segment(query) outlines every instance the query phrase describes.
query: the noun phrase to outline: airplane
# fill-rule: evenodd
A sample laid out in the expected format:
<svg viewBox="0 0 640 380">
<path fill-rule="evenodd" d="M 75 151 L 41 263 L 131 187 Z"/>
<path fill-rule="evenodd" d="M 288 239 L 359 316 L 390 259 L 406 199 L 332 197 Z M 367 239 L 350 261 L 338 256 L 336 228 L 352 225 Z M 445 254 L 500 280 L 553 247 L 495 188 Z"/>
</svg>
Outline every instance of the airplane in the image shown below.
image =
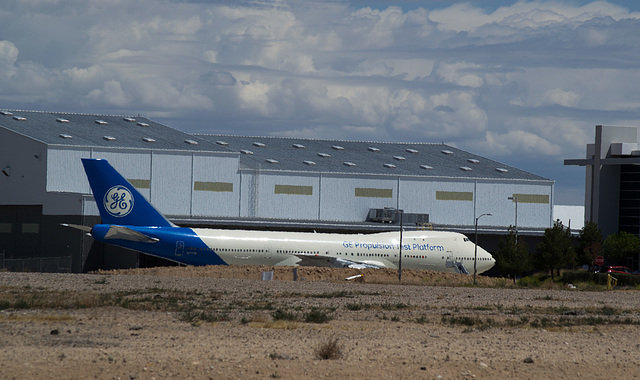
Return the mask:
<svg viewBox="0 0 640 380">
<path fill-rule="evenodd" d="M 68 224 L 64 225 L 88 232 L 97 241 L 123 247 L 182 264 L 198 266 L 205 265 L 317 266 L 324 267 L 375 268 L 398 268 L 400 261 L 398 255 L 402 252 L 401 268 L 463 273 L 469 273 L 467 268 L 473 268 L 476 245 L 463 234 L 443 231 L 404 231 L 400 251 L 400 234 L 396 232 L 384 232 L 368 234 L 353 234 L 236 230 L 179 227 L 171 222 L 156 209 L 118 172 L 106 160 L 82 158 L 82 162 L 103 223 L 90 226 Z M 495 261 L 489 253 L 477 246 L 477 273 L 485 272 L 495 265 Z"/>
</svg>

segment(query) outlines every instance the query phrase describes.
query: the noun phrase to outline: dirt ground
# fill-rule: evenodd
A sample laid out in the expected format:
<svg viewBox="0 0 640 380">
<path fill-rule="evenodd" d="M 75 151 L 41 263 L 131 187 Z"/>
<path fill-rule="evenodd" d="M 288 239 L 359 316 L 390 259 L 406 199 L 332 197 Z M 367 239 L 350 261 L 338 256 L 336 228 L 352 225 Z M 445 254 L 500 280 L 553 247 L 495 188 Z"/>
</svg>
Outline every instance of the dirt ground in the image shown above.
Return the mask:
<svg viewBox="0 0 640 380">
<path fill-rule="evenodd" d="M 485 379 L 506 378 L 529 379 L 630 379 L 640 376 L 640 292 L 633 290 L 598 291 L 523 289 L 508 287 L 508 280 L 478 277 L 479 285 L 474 287 L 472 276 L 422 271 L 404 271 L 401 285 L 394 270 L 360 270 L 317 268 L 298 268 L 296 282 L 292 268 L 245 267 L 163 268 L 78 274 L 0 273 L 0 377 L 7 379 L 57 378 L 72 379 L 313 379 Z M 274 271 L 274 281 L 261 281 L 264 271 Z M 348 281 L 344 278 L 360 274 L 364 276 Z"/>
</svg>

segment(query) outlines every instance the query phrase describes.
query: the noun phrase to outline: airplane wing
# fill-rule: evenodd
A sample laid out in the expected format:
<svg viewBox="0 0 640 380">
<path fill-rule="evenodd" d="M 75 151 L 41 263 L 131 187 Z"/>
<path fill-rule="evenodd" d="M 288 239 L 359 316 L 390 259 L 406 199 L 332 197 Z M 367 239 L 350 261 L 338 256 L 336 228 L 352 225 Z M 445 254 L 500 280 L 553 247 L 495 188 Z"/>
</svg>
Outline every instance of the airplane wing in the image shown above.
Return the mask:
<svg viewBox="0 0 640 380">
<path fill-rule="evenodd" d="M 372 261 L 362 261 L 362 262 L 344 259 L 331 256 L 326 256 L 303 253 L 295 253 L 294 255 L 301 259 L 297 264 L 301 266 L 331 267 L 342 268 L 355 268 L 359 269 L 368 268 L 372 268 L 377 269 L 385 267 L 383 263 Z"/>
</svg>

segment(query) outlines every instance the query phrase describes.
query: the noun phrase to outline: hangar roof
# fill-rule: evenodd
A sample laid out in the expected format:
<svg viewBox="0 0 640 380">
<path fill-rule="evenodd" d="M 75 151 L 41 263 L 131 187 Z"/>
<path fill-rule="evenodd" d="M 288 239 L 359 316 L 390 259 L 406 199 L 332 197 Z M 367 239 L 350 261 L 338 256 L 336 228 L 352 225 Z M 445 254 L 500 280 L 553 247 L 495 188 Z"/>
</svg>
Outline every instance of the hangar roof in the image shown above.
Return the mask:
<svg viewBox="0 0 640 380">
<path fill-rule="evenodd" d="M 241 153 L 241 167 L 266 171 L 282 171 L 392 175 L 462 178 L 476 178 L 506 180 L 524 180 L 554 182 L 540 176 L 443 144 L 371 142 L 275 137 L 257 137 L 204 134 L 198 134 L 197 137 L 218 145 Z"/>
<path fill-rule="evenodd" d="M 140 116 L 124 116 L 32 111 L 0 110 L 0 126 L 48 145 L 88 147 L 199 151 L 240 154 L 242 168 L 269 171 L 330 173 L 457 178 L 477 178 L 503 180 L 553 181 L 519 169 L 443 144 L 374 142 L 274 137 L 260 137 L 205 134 L 188 134 Z"/>
<path fill-rule="evenodd" d="M 140 116 L 123 116 L 34 111 L 2 110 L 0 114 L 0 126 L 49 145 L 55 145 L 87 147 L 122 148 L 227 152 L 229 151 L 218 145 L 209 143 L 194 136 L 152 121 Z"/>
</svg>

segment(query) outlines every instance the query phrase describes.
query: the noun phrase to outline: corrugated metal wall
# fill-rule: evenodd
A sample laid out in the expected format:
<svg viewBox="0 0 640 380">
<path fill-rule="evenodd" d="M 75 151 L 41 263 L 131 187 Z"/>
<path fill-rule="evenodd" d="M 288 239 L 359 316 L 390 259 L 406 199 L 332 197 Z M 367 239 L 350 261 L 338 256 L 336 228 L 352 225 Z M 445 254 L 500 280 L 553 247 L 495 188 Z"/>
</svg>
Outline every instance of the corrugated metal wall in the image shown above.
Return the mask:
<svg viewBox="0 0 640 380">
<path fill-rule="evenodd" d="M 62 192 L 85 193 L 90 193 L 90 188 L 82 165 L 81 158 L 91 157 L 91 152 L 87 149 L 79 149 L 49 148 L 47 155 L 47 175 L 46 192 Z"/>
<path fill-rule="evenodd" d="M 136 187 L 139 192 L 148 199 L 150 198 L 150 186 L 148 183 L 151 173 L 151 152 L 147 151 L 121 151 L 117 152 L 111 151 L 95 150 L 90 158 L 98 158 L 108 160 L 111 165 Z M 82 174 L 84 177 L 84 169 L 82 169 Z"/>
<path fill-rule="evenodd" d="M 397 207 L 397 179 L 366 177 L 354 178 L 354 176 L 347 177 L 346 176 L 322 176 L 322 182 L 320 219 L 327 220 L 362 221 L 366 219 L 370 208 Z"/>
<path fill-rule="evenodd" d="M 261 173 L 259 181 L 257 185 L 257 193 L 259 209 L 258 216 L 266 218 L 303 219 L 318 220 L 319 195 L 319 178 L 315 176 L 297 175 L 279 175 L 265 173 Z"/>
<path fill-rule="evenodd" d="M 550 227 L 552 220 L 552 186 L 532 183 L 502 183 L 490 181 L 492 182 L 478 182 L 477 209 L 478 216 L 482 213 L 492 213 L 492 217 L 482 218 L 482 224 L 510 226 L 515 224 L 515 202 L 507 198 L 518 196 L 518 227 L 538 227 L 545 228 Z"/>
<path fill-rule="evenodd" d="M 240 177 L 238 173 L 238 159 L 236 156 L 230 157 L 221 157 L 199 156 L 197 155 L 193 157 L 194 182 L 193 187 L 193 203 L 191 215 L 198 216 L 206 216 L 239 217 L 240 190 Z"/>
<path fill-rule="evenodd" d="M 151 190 L 151 196 L 150 201 L 162 213 L 168 216 L 189 216 L 191 210 L 192 188 L 193 179 L 192 172 L 192 155 L 161 153 L 154 152 L 152 159 Z"/>
<path fill-rule="evenodd" d="M 401 181 L 401 199 L 400 208 L 405 210 L 405 212 L 415 212 L 426 213 L 430 215 L 429 221 L 437 224 L 474 225 L 474 210 L 475 198 L 474 189 L 475 185 L 474 182 L 464 181 L 457 181 L 445 179 L 437 179 L 429 181 Z M 416 206 L 420 210 L 416 211 Z"/>
<path fill-rule="evenodd" d="M 239 170 L 238 156 L 218 156 L 205 153 L 128 150 L 117 151 L 70 149 L 49 149 L 48 160 L 47 191 L 89 193 L 89 188 L 79 159 L 83 157 L 105 158 L 128 179 L 165 215 L 180 217 L 237 217 L 315 220 L 364 221 L 370 208 L 398 207 L 409 213 L 429 214 L 430 220 L 434 224 L 472 226 L 479 214 L 490 213 L 494 215 L 480 219 L 479 224 L 487 226 L 507 226 L 515 224 L 515 203 L 507 198 L 518 194 L 518 227 L 548 228 L 552 221 L 552 187 L 551 183 L 519 182 L 503 182 L 491 180 L 362 176 L 329 174 L 293 173 L 276 173 L 267 171 Z"/>
</svg>

